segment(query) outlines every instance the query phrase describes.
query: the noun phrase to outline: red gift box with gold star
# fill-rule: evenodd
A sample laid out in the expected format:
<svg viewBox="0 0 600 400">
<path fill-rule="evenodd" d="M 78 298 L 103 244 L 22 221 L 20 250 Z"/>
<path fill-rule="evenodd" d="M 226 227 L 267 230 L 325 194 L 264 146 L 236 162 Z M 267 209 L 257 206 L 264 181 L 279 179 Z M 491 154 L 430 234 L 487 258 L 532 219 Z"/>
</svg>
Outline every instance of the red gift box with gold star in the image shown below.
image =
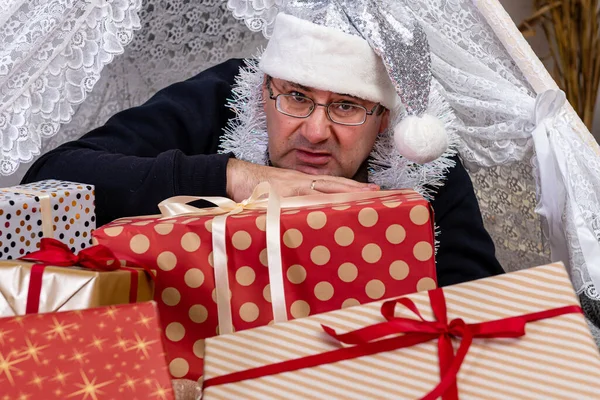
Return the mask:
<svg viewBox="0 0 600 400">
<path fill-rule="evenodd" d="M 205 338 L 227 332 L 220 309 L 226 302 L 233 332 L 266 325 L 278 321 L 274 311 L 280 301 L 272 301 L 274 285 L 270 275 L 279 271 L 281 292 L 285 305 L 281 307 L 287 319 L 299 318 L 386 298 L 434 288 L 436 284 L 434 253 L 433 215 L 429 203 L 412 189 L 387 192 L 310 196 L 281 200 L 279 231 L 275 241 L 280 248 L 279 266 L 275 267 L 269 258 L 267 212 L 265 207 L 252 209 L 251 201 L 229 206 L 225 224 L 221 211 L 215 211 L 216 215 L 202 215 L 214 211 L 181 207 L 186 215 L 162 215 L 120 219 L 95 231 L 94 237 L 97 242 L 108 247 L 120 258 L 129 259 L 157 270 L 155 298 L 161 313 L 165 345 L 172 377 L 197 380 L 201 377 Z M 224 268 L 227 285 L 219 294 L 217 253 L 219 248 L 224 259 Z M 215 247 L 217 232 L 222 232 L 223 245 Z M 216 227 L 219 219 L 223 229 Z"/>
<path fill-rule="evenodd" d="M 0 400 L 69 399 L 82 400 L 125 399 L 130 400 L 155 399 L 170 400 L 174 399 L 173 391 L 161 341 L 157 309 L 154 302 L 107 307 L 76 311 L 20 316 L 0 319 Z"/>
</svg>

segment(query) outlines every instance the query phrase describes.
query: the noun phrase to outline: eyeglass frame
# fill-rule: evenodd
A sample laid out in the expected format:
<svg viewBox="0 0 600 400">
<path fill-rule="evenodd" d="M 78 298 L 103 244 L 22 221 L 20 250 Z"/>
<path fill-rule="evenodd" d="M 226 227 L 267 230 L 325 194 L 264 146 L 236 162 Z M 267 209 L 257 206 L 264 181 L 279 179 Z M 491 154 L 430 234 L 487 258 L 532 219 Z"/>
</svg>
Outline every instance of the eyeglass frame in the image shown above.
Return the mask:
<svg viewBox="0 0 600 400">
<path fill-rule="evenodd" d="M 313 99 L 303 94 L 298 95 L 294 95 L 283 93 L 281 93 L 274 95 L 271 84 L 272 82 L 272 77 L 267 74 L 266 81 L 266 86 L 268 90 L 270 99 L 275 101 L 277 111 L 283 114 L 294 118 L 305 119 L 309 118 L 318 106 L 325 107 L 327 116 L 330 121 L 336 124 L 344 126 L 362 126 L 366 121 L 368 116 L 373 115 L 380 107 L 385 108 L 379 103 L 375 104 L 373 108 L 370 111 L 365 107 L 359 104 L 351 103 L 346 103 L 338 101 L 332 102 L 325 104 L 318 103 Z M 365 111 L 365 116 L 362 122 L 358 123 L 344 123 L 336 121 L 330 115 L 329 107 L 334 104 L 350 104 L 353 106 L 361 108 Z M 313 104 L 312 108 L 306 116 L 298 116 L 282 111 L 278 106 L 278 96 L 291 97 L 300 97 L 311 101 Z"/>
</svg>

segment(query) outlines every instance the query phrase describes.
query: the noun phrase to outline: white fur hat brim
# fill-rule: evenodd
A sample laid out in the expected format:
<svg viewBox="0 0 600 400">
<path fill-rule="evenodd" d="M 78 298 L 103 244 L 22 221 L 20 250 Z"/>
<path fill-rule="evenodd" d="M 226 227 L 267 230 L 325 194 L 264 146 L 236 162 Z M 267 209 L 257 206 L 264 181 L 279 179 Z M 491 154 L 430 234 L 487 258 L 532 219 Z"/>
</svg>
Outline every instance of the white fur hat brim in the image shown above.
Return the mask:
<svg viewBox="0 0 600 400">
<path fill-rule="evenodd" d="M 273 77 L 289 81 L 313 88 L 344 94 L 379 103 L 389 109 L 395 109 L 399 100 L 385 67 L 366 40 L 358 36 L 345 33 L 336 29 L 316 24 L 281 12 L 277 17 L 272 36 L 260 60 L 259 67 L 263 72 Z"/>
</svg>

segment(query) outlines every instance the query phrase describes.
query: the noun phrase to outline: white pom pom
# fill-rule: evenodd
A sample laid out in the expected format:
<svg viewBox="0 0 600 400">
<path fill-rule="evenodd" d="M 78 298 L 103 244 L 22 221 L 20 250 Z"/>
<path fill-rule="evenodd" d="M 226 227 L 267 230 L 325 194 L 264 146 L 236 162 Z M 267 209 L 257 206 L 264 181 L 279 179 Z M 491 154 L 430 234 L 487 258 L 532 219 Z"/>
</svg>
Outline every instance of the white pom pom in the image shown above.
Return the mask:
<svg viewBox="0 0 600 400">
<path fill-rule="evenodd" d="M 445 152 L 448 147 L 448 137 L 443 122 L 434 116 L 429 114 L 425 114 L 420 117 L 416 116 L 409 116 L 403 119 L 394 129 L 394 141 L 399 152 L 402 156 L 415 163 L 422 164 L 433 161 L 438 158 Z"/>
</svg>

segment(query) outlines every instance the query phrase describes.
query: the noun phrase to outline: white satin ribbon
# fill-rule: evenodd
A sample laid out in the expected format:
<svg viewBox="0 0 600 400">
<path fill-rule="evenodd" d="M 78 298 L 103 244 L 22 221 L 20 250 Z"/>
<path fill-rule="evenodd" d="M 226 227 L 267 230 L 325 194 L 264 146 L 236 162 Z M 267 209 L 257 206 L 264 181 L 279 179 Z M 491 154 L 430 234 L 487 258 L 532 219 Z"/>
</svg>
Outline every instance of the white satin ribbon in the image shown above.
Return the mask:
<svg viewBox="0 0 600 400">
<path fill-rule="evenodd" d="M 272 187 L 270 188 L 266 219 L 267 260 L 269 275 L 269 281 L 272 307 L 273 309 L 274 323 L 278 323 L 287 321 L 287 308 L 284 289 L 283 272 L 283 268 L 281 252 L 280 218 L 281 200 L 279 196 Z"/>
<path fill-rule="evenodd" d="M 548 90 L 538 95 L 535 106 L 534 117 L 536 126 L 532 134 L 538 165 L 538 171 L 540 179 L 540 198 L 535 211 L 546 219 L 551 252 L 551 261 L 563 261 L 565 265 L 569 263 L 569 243 L 566 236 L 566 230 L 562 219 L 568 200 L 576 229 L 576 236 L 590 277 L 595 286 L 600 288 L 600 246 L 592 230 L 585 221 L 573 194 L 574 189 L 570 182 L 565 152 L 556 144 L 556 136 L 560 134 L 555 125 L 555 119 L 567 101 L 565 94 L 559 90 Z"/>
<path fill-rule="evenodd" d="M 238 214 L 245 210 L 258 209 L 266 209 L 266 229 L 267 259 L 272 309 L 275 323 L 284 322 L 288 320 L 283 277 L 283 268 L 281 255 L 280 213 L 282 208 L 294 208 L 330 204 L 336 204 L 371 199 L 415 192 L 411 190 L 404 190 L 316 195 L 282 198 L 273 189 L 268 182 L 261 182 L 254 190 L 251 197 L 238 204 L 229 198 L 217 197 L 176 196 L 163 201 L 158 205 L 163 217 L 167 218 L 179 216 L 214 216 L 212 226 L 213 262 L 215 273 L 215 281 L 219 327 L 219 334 L 233 333 L 232 313 L 231 307 L 226 246 L 226 221 L 228 216 Z M 214 204 L 218 207 L 199 209 L 186 203 L 198 200 L 204 200 Z"/>
<path fill-rule="evenodd" d="M 42 234 L 44 238 L 53 238 L 54 234 L 54 231 L 52 215 L 52 209 L 50 197 L 50 193 L 33 190 L 21 188 L 7 187 L 9 188 L 0 188 L 0 191 L 7 193 L 27 194 L 39 197 L 41 218 L 42 222 Z"/>
<path fill-rule="evenodd" d="M 250 198 L 238 203 L 228 198 L 214 197 L 176 196 L 161 202 L 158 207 L 164 217 L 192 215 L 216 215 L 212 222 L 213 261 L 219 328 L 219 334 L 233 333 L 233 327 L 231 305 L 229 294 L 230 290 L 227 261 L 226 240 L 226 222 L 228 216 L 238 214 L 247 209 L 255 207 L 262 197 L 269 195 L 270 202 L 276 202 L 279 197 L 270 190 L 270 185 L 265 181 L 255 188 Z M 186 203 L 198 200 L 204 200 L 216 204 L 216 208 L 199 209 Z M 276 306 L 272 302 L 274 318 L 281 320 L 282 316 L 276 313 Z M 273 227 L 267 224 L 267 239 Z M 283 295 L 276 295 L 277 298 L 283 297 L 283 309 L 285 313 L 285 299 Z M 278 241 L 270 245 L 278 248 L 280 254 L 280 245 Z M 271 272 L 271 260 L 268 260 L 270 274 Z M 275 230 L 279 231 L 279 220 Z M 278 262 L 281 266 L 281 256 Z M 276 231 L 278 239 L 280 234 Z M 279 218 L 279 212 L 277 212 L 277 218 Z M 271 284 L 271 290 L 275 287 Z M 277 312 L 281 312 L 279 306 Z"/>
</svg>

